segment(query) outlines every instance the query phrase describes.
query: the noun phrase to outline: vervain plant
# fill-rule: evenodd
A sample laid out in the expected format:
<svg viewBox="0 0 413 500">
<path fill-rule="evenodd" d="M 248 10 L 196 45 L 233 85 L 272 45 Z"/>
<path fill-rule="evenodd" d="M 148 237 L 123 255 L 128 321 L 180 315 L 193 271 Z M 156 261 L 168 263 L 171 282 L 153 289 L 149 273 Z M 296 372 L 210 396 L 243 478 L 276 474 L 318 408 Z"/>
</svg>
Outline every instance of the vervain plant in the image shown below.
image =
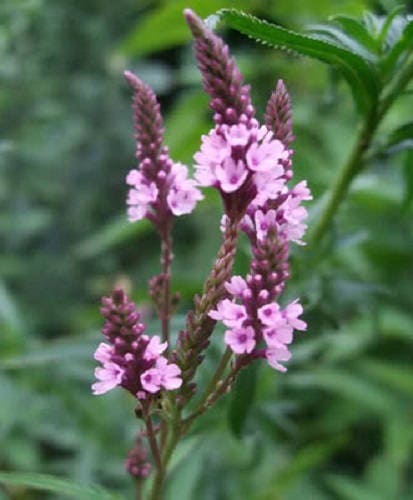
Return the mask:
<svg viewBox="0 0 413 500">
<path fill-rule="evenodd" d="M 154 91 L 128 70 L 124 76 L 132 88 L 138 167 L 129 172 L 126 182 L 130 187 L 127 200 L 129 221 L 135 222 L 145 218 L 152 222 L 161 240 L 161 273 L 150 280 L 149 289 L 161 323 L 162 336 L 146 334 L 139 312 L 123 290 L 117 289 L 102 299 L 105 324 L 102 332 L 106 339 L 96 350 L 95 359 L 102 365 L 95 370 L 97 380 L 92 387 L 94 394 L 102 394 L 118 386 L 128 390 L 136 400 L 136 416 L 145 423 L 126 462 L 127 471 L 140 482 L 151 473 L 144 442 L 146 437 L 152 454 L 154 467 L 151 498 L 160 498 L 169 460 L 177 443 L 189 429 L 193 421 L 230 390 L 239 372 L 251 363 L 263 358 L 275 370 L 286 372 L 283 362 L 290 360 L 289 344 L 293 341 L 293 330 L 306 330 L 306 324 L 300 317 L 303 311 L 298 299 L 282 307 L 279 301 L 289 275 L 288 258 L 291 241 L 302 245 L 307 213 L 301 202 L 312 198 L 304 180 L 290 188 L 287 183 L 292 179 L 292 124 L 290 99 L 283 83 L 279 81 L 268 102 L 263 126 L 256 120 L 249 89 L 227 47 L 192 11 L 186 10 L 185 16 L 195 41 L 195 54 L 203 79 L 204 89 L 209 96 L 215 125 L 202 139 L 200 151 L 195 154 L 195 180 L 189 178 L 187 167 L 172 160 L 163 141 L 163 124 L 159 106 Z M 185 329 L 179 333 L 176 345 L 171 342 L 169 324 L 176 300 L 171 292 L 171 266 L 173 258 L 171 231 L 175 217 L 190 213 L 203 197 L 199 187 L 213 187 L 220 192 L 224 211 L 221 222 L 222 244 L 200 296 L 195 297 L 193 310 L 188 313 Z M 206 389 L 197 386 L 197 371 L 208 352 L 210 338 L 218 321 L 227 327 L 223 338 L 226 348 Z M 249 273 L 244 277 L 232 274 L 239 232 L 244 232 L 250 241 L 252 254 Z M 191 401 L 198 389 L 202 392 L 194 406 Z"/>
<path fill-rule="evenodd" d="M 267 104 L 264 126 L 256 119 L 249 89 L 223 41 L 191 11 L 187 9 L 185 16 L 194 39 L 196 57 L 213 113 L 214 127 L 202 139 L 200 150 L 195 155 L 195 179 L 189 178 L 187 167 L 172 160 L 163 141 L 163 122 L 156 96 L 150 88 L 131 72 L 125 72 L 125 77 L 132 88 L 138 167 L 128 172 L 128 218 L 132 223 L 147 218 L 158 232 L 161 243 L 161 273 L 149 281 L 149 292 L 161 322 L 161 336 L 149 335 L 133 302 L 119 288 L 103 299 L 104 335 L 107 340 L 96 349 L 95 358 L 102 365 L 95 370 L 94 394 L 102 394 L 118 386 L 128 390 L 136 400 L 136 415 L 144 423 L 126 463 L 127 469 L 136 480 L 139 492 L 144 478 L 151 475 L 150 499 L 161 498 L 170 458 L 178 442 L 188 431 L 195 420 L 230 390 L 240 370 L 262 358 L 275 370 L 286 372 L 284 364 L 291 356 L 289 349 L 295 330 L 306 330 L 306 324 L 300 317 L 303 311 L 298 299 L 282 307 L 280 299 L 289 276 L 289 252 L 291 243 L 303 244 L 307 212 L 301 203 L 312 198 L 305 181 L 292 186 L 292 121 L 290 99 L 283 82 L 279 81 Z M 311 231 L 309 243 L 313 245 L 324 237 L 353 180 L 376 154 L 412 146 L 412 123 L 401 124 L 385 141 L 376 141 L 376 134 L 379 126 L 394 103 L 405 91 L 413 75 L 413 20 L 396 9 L 386 18 L 367 15 L 362 22 L 338 15 L 332 25 L 314 26 L 305 34 L 296 33 L 235 10 L 220 10 L 215 18 L 261 42 L 321 60 L 337 69 L 349 83 L 360 120 L 360 127 L 354 146 L 327 196 L 319 217 Z M 171 287 L 172 233 L 174 218 L 192 212 L 203 197 L 200 188 L 212 187 L 219 191 L 223 205 L 221 224 L 222 244 L 200 296 L 195 296 L 193 309 L 187 315 L 185 329 L 180 332 L 175 345 L 170 339 L 170 320 L 177 301 Z M 223 339 L 226 348 L 206 388 L 199 387 L 197 381 L 198 370 L 208 352 L 211 337 L 219 321 L 227 327 Z M 251 245 L 250 268 L 245 277 L 232 274 L 239 232 L 245 233 Z M 148 462 L 145 439 L 151 451 L 153 466 Z"/>
</svg>

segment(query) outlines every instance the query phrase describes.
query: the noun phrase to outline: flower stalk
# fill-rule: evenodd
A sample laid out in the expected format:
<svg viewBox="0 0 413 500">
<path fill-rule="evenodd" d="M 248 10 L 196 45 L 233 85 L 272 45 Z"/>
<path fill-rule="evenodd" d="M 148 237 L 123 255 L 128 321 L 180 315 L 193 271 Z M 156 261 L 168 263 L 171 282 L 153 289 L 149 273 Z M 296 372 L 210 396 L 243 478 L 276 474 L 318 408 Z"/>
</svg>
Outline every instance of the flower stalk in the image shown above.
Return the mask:
<svg viewBox="0 0 413 500">
<path fill-rule="evenodd" d="M 137 400 L 136 415 L 143 424 L 139 439 L 129 454 L 126 469 L 137 481 L 139 497 L 142 481 L 149 473 L 151 466 L 146 460 L 145 437 L 152 456 L 154 469 L 149 496 L 150 500 L 161 500 L 169 462 L 178 442 L 189 430 L 193 422 L 230 390 L 240 370 L 254 361 L 265 359 L 272 368 L 285 373 L 284 363 L 292 356 L 287 346 L 292 343 L 294 330 L 305 330 L 306 324 L 300 318 L 302 308 L 297 299 L 283 308 L 277 302 L 289 277 L 288 262 L 290 243 L 302 244 L 307 213 L 301 203 L 312 198 L 305 181 L 290 188 L 287 183 L 292 179 L 292 118 L 290 98 L 283 82 L 279 80 L 268 102 L 263 126 L 255 117 L 249 90 L 226 44 L 191 11 L 185 10 L 185 17 L 194 37 L 195 55 L 213 111 L 214 128 L 202 137 L 200 150 L 194 155 L 195 165 L 194 179 L 190 178 L 186 166 L 170 158 L 168 148 L 163 142 L 163 121 L 158 100 L 153 90 L 130 71 L 124 75 L 133 90 L 133 111 L 138 165 L 127 174 L 128 194 L 128 218 L 131 223 L 147 218 L 161 237 L 160 273 L 150 279 L 148 288 L 160 321 L 160 336 L 147 333 L 135 304 L 120 289 L 103 299 L 102 313 L 105 319 L 103 333 L 107 340 L 98 347 L 94 357 L 103 365 L 95 370 L 97 381 L 93 386 L 94 394 L 102 394 L 118 386 L 123 387 Z M 175 301 L 171 295 L 172 231 L 175 218 L 190 213 L 202 198 L 201 186 L 217 189 L 222 199 L 223 212 L 221 222 L 222 242 L 200 296 L 195 296 L 193 310 L 187 314 L 185 329 L 179 333 L 176 345 L 171 345 L 170 322 Z M 217 322 L 222 322 L 227 329 L 221 341 L 227 346 L 199 400 L 191 401 L 198 388 L 198 370 L 208 352 Z M 245 232 L 251 244 L 251 263 L 246 278 L 232 275 L 240 231 Z"/>
</svg>

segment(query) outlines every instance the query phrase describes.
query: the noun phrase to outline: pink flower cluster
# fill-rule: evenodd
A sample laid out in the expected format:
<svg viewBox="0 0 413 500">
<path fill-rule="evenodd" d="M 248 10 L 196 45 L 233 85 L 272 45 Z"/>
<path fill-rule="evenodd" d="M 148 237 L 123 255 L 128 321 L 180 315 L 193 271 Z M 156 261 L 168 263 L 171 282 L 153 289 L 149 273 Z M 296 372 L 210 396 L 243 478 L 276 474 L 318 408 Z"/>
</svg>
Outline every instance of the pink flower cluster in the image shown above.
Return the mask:
<svg viewBox="0 0 413 500">
<path fill-rule="evenodd" d="M 303 311 L 302 307 L 297 300 L 281 309 L 277 302 L 267 302 L 269 293 L 262 286 L 262 277 L 258 275 L 248 275 L 246 280 L 239 276 L 234 276 L 225 286 L 232 299 L 225 299 L 219 302 L 216 309 L 209 312 L 211 318 L 222 321 L 228 329 L 225 333 L 225 342 L 236 355 L 252 355 L 252 357 L 265 357 L 270 366 L 280 371 L 286 371 L 286 369 L 280 362 L 289 360 L 291 356 L 287 346 L 293 341 L 293 330 L 306 330 L 306 323 L 299 318 Z"/>
<path fill-rule="evenodd" d="M 289 242 L 294 242 L 303 245 L 302 238 L 306 232 L 307 226 L 304 222 L 308 215 L 306 208 L 301 205 L 302 201 L 312 200 L 311 193 L 307 186 L 306 181 L 302 181 L 290 190 L 285 189 L 282 195 L 277 199 L 271 201 L 263 207 L 259 208 L 255 204 L 251 204 L 247 211 L 247 215 L 243 218 L 241 226 L 244 231 L 248 233 L 255 233 L 257 240 L 261 242 L 265 241 L 272 232 L 278 241 Z"/>
<path fill-rule="evenodd" d="M 195 154 L 196 168 L 195 177 L 200 186 L 213 186 L 219 189 L 226 204 L 227 214 L 232 216 L 230 206 L 234 204 L 234 194 L 238 201 L 237 208 L 241 213 L 252 203 L 257 206 L 262 206 L 267 200 L 276 198 L 285 189 L 286 177 L 286 168 L 290 163 L 291 151 L 285 148 L 281 141 L 277 140 L 269 130 L 264 125 L 260 127 L 257 120 L 242 116 L 240 123 L 232 125 L 224 124 L 219 124 L 206 135 L 202 136 L 202 143 L 200 151 Z M 243 207 L 238 206 L 241 198 Z"/>
<path fill-rule="evenodd" d="M 127 297 L 122 290 L 115 290 L 110 298 L 105 296 L 102 300 L 103 306 L 101 311 L 106 320 L 102 333 L 107 339 L 109 343 L 100 343 L 93 357 L 103 365 L 95 369 L 96 382 L 92 386 L 92 390 L 95 395 L 103 394 L 118 386 L 125 388 L 134 396 L 140 399 L 146 399 L 148 395 L 158 393 L 161 389 L 172 390 L 179 388 L 182 384 L 180 368 L 175 364 L 171 363 L 161 354 L 167 349 L 167 343 L 161 341 L 158 335 L 150 337 L 144 334 L 145 326 L 140 321 L 140 316 L 133 303 Z"/>
<path fill-rule="evenodd" d="M 203 198 L 201 192 L 196 188 L 194 180 L 188 178 L 188 171 L 186 166 L 180 163 L 174 163 L 168 158 L 164 158 L 164 169 L 159 172 L 155 181 L 150 181 L 143 173 L 138 170 L 134 169 L 129 172 L 126 179 L 127 184 L 133 187 L 129 191 L 127 200 L 128 210 L 128 218 L 130 222 L 134 222 L 146 217 L 157 210 L 162 203 L 160 193 L 166 192 L 166 205 L 174 216 L 178 216 L 192 212 L 197 202 Z"/>
<path fill-rule="evenodd" d="M 230 297 L 220 301 L 215 309 L 209 312 L 211 318 L 222 321 L 228 329 L 225 333 L 225 342 L 236 355 L 254 358 L 265 358 L 272 367 L 280 371 L 287 370 L 281 363 L 290 359 L 291 355 L 288 347 L 293 340 L 293 330 L 306 330 L 306 323 L 299 318 L 303 310 L 297 299 L 282 309 L 276 300 L 284 289 L 289 273 L 288 268 L 289 246 L 290 242 L 304 244 L 302 240 L 306 227 L 304 221 L 307 216 L 307 211 L 300 203 L 311 198 L 311 194 L 304 180 L 291 189 L 285 185 L 274 199 L 270 198 L 261 206 L 255 201 L 250 204 L 241 222 L 241 229 L 249 236 L 253 255 L 250 274 L 244 279 L 240 276 L 235 276 L 224 285 Z"/>
<path fill-rule="evenodd" d="M 161 230 L 166 226 L 173 215 L 177 216 L 189 213 L 193 210 L 197 202 L 203 198 L 194 180 L 189 179 L 187 167 L 180 163 L 173 162 L 169 156 L 168 148 L 163 145 L 163 122 L 159 104 L 153 90 L 132 73 L 127 70 L 124 75 L 134 91 L 133 102 L 135 135 L 136 141 L 136 154 L 139 164 L 139 169 L 132 169 L 127 176 L 126 181 L 130 188 L 127 199 L 129 221 L 134 222 L 147 217 Z"/>
</svg>

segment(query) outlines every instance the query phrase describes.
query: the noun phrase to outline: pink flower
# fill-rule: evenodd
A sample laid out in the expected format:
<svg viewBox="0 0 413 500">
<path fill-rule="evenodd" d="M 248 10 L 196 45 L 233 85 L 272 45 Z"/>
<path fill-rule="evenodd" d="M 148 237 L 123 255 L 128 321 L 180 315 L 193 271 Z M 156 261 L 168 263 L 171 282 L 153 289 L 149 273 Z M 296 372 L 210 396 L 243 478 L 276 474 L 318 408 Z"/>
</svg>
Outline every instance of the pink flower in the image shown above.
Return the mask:
<svg viewBox="0 0 413 500">
<path fill-rule="evenodd" d="M 117 386 L 121 384 L 124 370 L 114 363 L 109 361 L 104 361 L 103 367 L 99 367 L 95 368 L 95 376 L 98 381 L 92 385 L 92 391 L 94 395 L 100 395 L 105 393 Z M 102 348 L 98 355 L 102 359 Z"/>
<path fill-rule="evenodd" d="M 282 318 L 279 306 L 277 303 L 270 303 L 272 304 L 267 304 L 263 306 L 258 309 L 258 317 L 263 324 L 271 327 L 282 319 Z"/>
<path fill-rule="evenodd" d="M 128 193 L 127 202 L 129 206 L 128 211 L 128 217 L 129 221 L 133 222 L 144 218 L 147 212 L 149 205 L 157 200 L 158 194 L 158 190 L 155 183 L 145 183 L 142 175 L 137 170 L 133 170 L 128 174 L 127 180 L 131 184 L 133 180 L 134 188 L 130 189 Z"/>
<path fill-rule="evenodd" d="M 246 154 L 246 160 L 249 168 L 254 171 L 269 171 L 275 168 L 278 170 L 282 166 L 278 164 L 280 160 L 288 158 L 288 153 L 286 153 L 284 146 L 279 140 L 271 140 L 267 142 L 264 142 L 260 144 L 256 142 L 251 144 Z"/>
<path fill-rule="evenodd" d="M 291 191 L 292 196 L 300 201 L 311 200 L 313 199 L 311 192 L 307 185 L 307 181 L 303 181 L 299 182 Z"/>
<path fill-rule="evenodd" d="M 154 182 L 148 185 L 143 183 L 138 185 L 134 188 L 130 189 L 128 194 L 127 203 L 129 205 L 146 205 L 152 202 L 156 201 L 158 194 L 158 190 Z"/>
<path fill-rule="evenodd" d="M 204 186 L 211 186 L 215 184 L 217 179 L 215 173 L 216 166 L 222 163 L 225 159 L 230 157 L 231 153 L 231 148 L 222 135 L 218 135 L 215 128 L 207 135 L 202 135 L 202 141 L 201 150 L 195 154 L 194 158 L 196 162 L 195 166 L 196 170 L 195 177 L 199 185 Z"/>
<path fill-rule="evenodd" d="M 168 363 L 167 358 L 161 357 L 157 360 L 156 367 L 160 374 L 161 380 L 160 382 L 163 387 L 168 390 L 173 390 L 179 388 L 182 384 L 181 374 L 181 370 L 178 365 L 172 363 Z"/>
<path fill-rule="evenodd" d="M 255 211 L 255 224 L 257 237 L 260 241 L 264 241 L 266 239 L 269 229 L 275 228 L 277 227 L 276 220 L 276 211 L 271 209 L 265 214 L 260 210 Z"/>
<path fill-rule="evenodd" d="M 268 327 L 263 330 L 263 335 L 264 339 L 269 347 L 275 347 L 282 348 L 286 344 L 290 344 L 293 339 L 293 328 L 285 322 L 280 322 L 279 324 L 273 327 Z"/>
<path fill-rule="evenodd" d="M 225 158 L 224 162 L 216 167 L 215 172 L 216 177 L 220 184 L 220 188 L 227 193 L 231 193 L 235 191 L 243 184 L 247 177 L 248 171 L 245 167 L 244 163 L 240 160 L 236 161 L 230 157 L 226 159 Z"/>
<path fill-rule="evenodd" d="M 288 370 L 278 362 L 282 361 L 287 361 L 291 358 L 291 354 L 289 350 L 285 347 L 281 348 L 274 348 L 272 347 L 265 350 L 265 355 L 269 365 L 277 370 L 281 372 L 285 372 Z"/>
<path fill-rule="evenodd" d="M 203 197 L 199 190 L 192 184 L 195 181 L 190 181 L 188 180 L 185 184 L 180 186 L 179 188 L 174 186 L 168 194 L 167 198 L 167 202 L 169 207 L 173 214 L 177 216 L 185 214 L 192 212 L 195 206 L 197 201 L 203 199 Z"/>
<path fill-rule="evenodd" d="M 159 391 L 161 386 L 161 374 L 158 368 L 150 368 L 141 374 L 140 379 L 142 386 L 147 392 L 151 393 L 155 393 Z"/>
<path fill-rule="evenodd" d="M 250 133 L 245 124 L 237 124 L 231 126 L 225 127 L 225 132 L 224 132 L 227 143 L 231 146 L 245 146 L 249 142 L 250 138 Z"/>
<path fill-rule="evenodd" d="M 288 197 L 280 206 L 278 210 L 282 216 L 281 218 L 283 221 L 280 225 L 280 230 L 286 239 L 302 245 L 306 244 L 301 240 L 308 226 L 302 222 L 307 218 L 308 213 L 306 209 L 300 205 L 303 200 L 308 200 L 312 199 L 311 193 L 307 186 L 306 181 L 302 181 L 291 190 Z"/>
<path fill-rule="evenodd" d="M 114 350 L 113 346 L 107 344 L 102 342 L 103 343 L 100 343 L 94 354 L 94 359 L 104 364 L 110 361 L 112 354 L 113 356 Z"/>
<path fill-rule="evenodd" d="M 135 222 L 144 218 L 147 212 L 147 207 L 142 205 L 135 205 L 137 206 L 132 206 L 128 208 L 127 213 L 127 215 L 129 222 Z"/>
<path fill-rule="evenodd" d="M 286 320 L 289 325 L 294 329 L 303 331 L 307 329 L 307 324 L 303 320 L 297 319 L 303 312 L 303 307 L 299 304 L 298 299 L 291 303 L 284 309 L 282 313 Z"/>
<path fill-rule="evenodd" d="M 258 207 L 263 206 L 266 201 L 270 199 L 276 199 L 285 189 L 285 179 L 283 178 L 284 170 L 281 165 L 278 165 L 269 171 L 263 171 L 255 172 L 253 177 L 257 192 L 257 194 L 253 201 L 253 205 Z"/>
<path fill-rule="evenodd" d="M 172 165 L 171 174 L 173 180 L 170 186 L 168 195 L 167 196 L 167 202 L 169 207 L 173 214 L 178 216 L 192 212 L 195 206 L 197 201 L 203 199 L 203 195 L 201 193 L 195 186 L 195 181 L 188 179 L 187 175 L 188 171 L 186 166 L 180 163 L 175 163 Z"/>
<path fill-rule="evenodd" d="M 247 289 L 247 284 L 245 280 L 240 276 L 233 276 L 230 281 L 225 283 L 225 287 L 228 292 L 232 295 L 237 298 L 242 296 L 243 292 Z"/>
<path fill-rule="evenodd" d="M 132 186 L 139 185 L 142 183 L 143 176 L 142 175 L 138 170 L 134 169 L 129 172 L 127 176 L 126 181 L 127 184 Z"/>
<path fill-rule="evenodd" d="M 251 353 L 255 346 L 256 345 L 254 329 L 250 326 L 244 328 L 239 328 L 231 330 L 227 330 L 225 333 L 225 343 L 231 348 L 234 353 L 238 354 Z"/>
<path fill-rule="evenodd" d="M 241 327 L 243 322 L 247 317 L 246 309 L 243 305 L 239 305 L 234 303 L 228 299 L 224 299 L 217 304 L 217 309 L 209 312 L 210 317 L 216 320 L 221 320 L 226 326 L 230 328 L 234 328 Z"/>
<path fill-rule="evenodd" d="M 167 346 L 167 342 L 161 343 L 161 341 L 158 335 L 154 335 L 150 340 L 145 350 L 143 357 L 147 360 L 151 360 L 156 359 L 166 350 Z"/>
</svg>

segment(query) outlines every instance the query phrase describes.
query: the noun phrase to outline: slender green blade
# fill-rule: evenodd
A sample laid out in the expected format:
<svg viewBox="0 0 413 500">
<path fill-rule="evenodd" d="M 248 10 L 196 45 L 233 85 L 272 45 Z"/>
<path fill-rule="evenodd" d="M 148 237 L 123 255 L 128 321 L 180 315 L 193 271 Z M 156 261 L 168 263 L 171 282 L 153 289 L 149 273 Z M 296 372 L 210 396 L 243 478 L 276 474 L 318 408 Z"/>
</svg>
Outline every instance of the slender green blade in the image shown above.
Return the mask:
<svg viewBox="0 0 413 500">
<path fill-rule="evenodd" d="M 320 39 L 311 36 L 298 33 L 264 21 L 240 11 L 232 9 L 225 9 L 217 12 L 218 17 L 229 26 L 262 43 L 283 50 L 290 51 L 319 60 L 337 68 L 350 85 L 357 107 L 363 113 L 367 113 L 376 105 L 379 92 L 379 83 L 375 69 L 368 61 L 350 50 Z"/>
<path fill-rule="evenodd" d="M 79 500 L 120 500 L 120 496 L 114 494 L 98 486 L 92 485 L 85 485 L 56 477 L 51 475 L 32 473 L 0 472 L 0 483 L 12 486 L 23 486 L 31 489 L 35 489 L 52 492 L 75 498 Z"/>
<path fill-rule="evenodd" d="M 307 33 L 311 36 L 324 41 L 338 45 L 353 52 L 373 64 L 376 64 L 378 58 L 376 54 L 347 34 L 337 27 L 324 24 L 319 24 L 315 25 L 311 25 Z"/>
<path fill-rule="evenodd" d="M 236 437 L 241 437 L 249 413 L 254 402 L 255 391 L 257 380 L 257 372 L 258 366 L 256 363 L 241 372 L 234 387 L 228 412 L 229 425 L 231 430 Z"/>
<path fill-rule="evenodd" d="M 392 40 L 390 49 L 382 60 L 381 65 L 382 72 L 385 74 L 391 74 L 400 61 L 404 61 L 407 56 L 413 51 L 413 21 L 412 16 L 403 18 L 397 17 L 393 20 L 393 24 L 401 25 L 402 29 L 398 26 L 397 32 L 398 38 L 393 33 L 393 38 L 396 38 L 396 41 Z"/>
<path fill-rule="evenodd" d="M 413 149 L 413 120 L 398 127 L 390 133 L 387 140 L 385 144 L 384 150 L 388 153 L 392 153 L 401 151 L 407 149 Z"/>
<path fill-rule="evenodd" d="M 378 41 L 374 38 L 371 35 L 364 24 L 358 20 L 349 16 L 341 15 L 336 15 L 331 18 L 335 23 L 339 24 L 347 35 L 364 47 L 368 50 L 374 53 L 378 53 L 380 47 Z"/>
</svg>

